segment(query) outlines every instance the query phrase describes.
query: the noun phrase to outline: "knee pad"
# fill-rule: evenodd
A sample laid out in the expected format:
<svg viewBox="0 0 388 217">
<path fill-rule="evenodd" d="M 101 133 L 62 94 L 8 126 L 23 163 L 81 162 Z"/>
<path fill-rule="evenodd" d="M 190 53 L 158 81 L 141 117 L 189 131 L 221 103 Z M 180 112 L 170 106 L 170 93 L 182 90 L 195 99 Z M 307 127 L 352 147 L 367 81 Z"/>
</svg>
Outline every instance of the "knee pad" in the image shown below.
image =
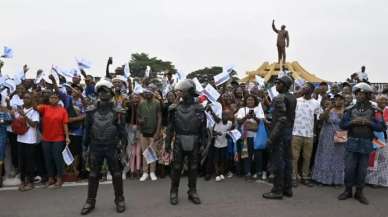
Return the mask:
<svg viewBox="0 0 388 217">
<path fill-rule="evenodd" d="M 116 171 L 114 172 L 113 172 L 112 176 L 115 177 L 120 177 L 121 178 L 122 177 L 122 173 L 120 171 Z"/>
<path fill-rule="evenodd" d="M 92 178 L 98 178 L 99 176 L 99 172 L 91 171 L 90 170 L 89 177 Z"/>
<path fill-rule="evenodd" d="M 173 169 L 176 170 L 181 171 L 182 169 L 182 163 L 175 163 L 177 162 L 173 163 Z"/>
</svg>

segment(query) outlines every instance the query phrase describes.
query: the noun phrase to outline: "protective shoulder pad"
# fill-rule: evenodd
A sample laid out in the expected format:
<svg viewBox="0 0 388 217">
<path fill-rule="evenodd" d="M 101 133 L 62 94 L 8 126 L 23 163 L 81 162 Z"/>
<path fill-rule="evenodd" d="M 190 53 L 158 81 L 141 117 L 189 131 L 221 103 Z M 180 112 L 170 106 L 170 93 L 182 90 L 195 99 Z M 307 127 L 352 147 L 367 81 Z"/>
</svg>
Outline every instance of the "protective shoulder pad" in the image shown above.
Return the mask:
<svg viewBox="0 0 388 217">
<path fill-rule="evenodd" d="M 94 104 L 87 106 L 85 110 L 86 113 L 89 113 L 94 112 L 97 108 L 98 107 Z"/>
<path fill-rule="evenodd" d="M 168 108 L 168 111 L 171 112 L 175 111 L 178 105 L 174 103 L 175 104 L 171 104 Z"/>
</svg>

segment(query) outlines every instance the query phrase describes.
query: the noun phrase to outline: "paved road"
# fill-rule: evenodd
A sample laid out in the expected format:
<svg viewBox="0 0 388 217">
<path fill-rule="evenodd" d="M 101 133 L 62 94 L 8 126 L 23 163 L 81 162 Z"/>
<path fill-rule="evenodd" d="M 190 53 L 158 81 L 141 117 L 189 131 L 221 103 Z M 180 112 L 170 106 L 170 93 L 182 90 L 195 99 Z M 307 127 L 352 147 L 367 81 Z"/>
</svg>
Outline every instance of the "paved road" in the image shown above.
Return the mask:
<svg viewBox="0 0 388 217">
<path fill-rule="evenodd" d="M 342 190 L 341 188 L 323 187 L 310 188 L 302 186 L 296 189 L 294 198 L 280 201 L 273 201 L 262 199 L 261 194 L 271 188 L 267 183 L 248 183 L 239 178 L 233 178 L 220 183 L 212 181 L 207 182 L 200 180 L 198 185 L 203 204 L 199 206 L 193 205 L 186 199 L 187 181 L 184 177 L 180 193 L 180 204 L 175 207 L 168 204 L 169 179 L 165 179 L 154 182 L 141 183 L 136 180 L 125 180 L 125 194 L 127 201 L 127 211 L 121 215 L 115 212 L 113 200 L 113 190 L 110 184 L 100 185 L 97 201 L 97 208 L 88 216 L 99 217 L 123 216 L 146 217 L 253 217 L 353 217 L 388 217 L 388 189 L 375 189 L 367 188 L 366 193 L 372 204 L 368 206 L 360 204 L 354 199 L 340 202 L 335 198 Z M 58 190 L 50 189 L 37 189 L 27 192 L 19 192 L 14 190 L 0 191 L 0 217 L 65 217 L 78 216 L 86 195 L 86 186 L 70 186 Z"/>
</svg>

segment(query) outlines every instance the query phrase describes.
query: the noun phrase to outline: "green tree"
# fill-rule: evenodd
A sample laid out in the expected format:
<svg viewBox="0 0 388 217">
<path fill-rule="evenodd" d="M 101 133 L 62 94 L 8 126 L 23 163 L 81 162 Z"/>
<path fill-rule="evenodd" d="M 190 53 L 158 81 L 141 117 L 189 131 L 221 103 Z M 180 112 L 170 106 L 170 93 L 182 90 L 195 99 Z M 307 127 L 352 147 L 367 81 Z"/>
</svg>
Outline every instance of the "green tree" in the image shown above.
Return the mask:
<svg viewBox="0 0 388 217">
<path fill-rule="evenodd" d="M 177 73 L 176 72 L 175 66 L 169 61 L 164 61 L 155 57 L 150 58 L 148 54 L 144 53 L 133 53 L 129 62 L 132 77 L 144 77 L 147 65 L 151 67 L 151 72 L 150 77 L 156 77 L 156 73 L 166 72 L 167 71 L 173 74 Z"/>
</svg>

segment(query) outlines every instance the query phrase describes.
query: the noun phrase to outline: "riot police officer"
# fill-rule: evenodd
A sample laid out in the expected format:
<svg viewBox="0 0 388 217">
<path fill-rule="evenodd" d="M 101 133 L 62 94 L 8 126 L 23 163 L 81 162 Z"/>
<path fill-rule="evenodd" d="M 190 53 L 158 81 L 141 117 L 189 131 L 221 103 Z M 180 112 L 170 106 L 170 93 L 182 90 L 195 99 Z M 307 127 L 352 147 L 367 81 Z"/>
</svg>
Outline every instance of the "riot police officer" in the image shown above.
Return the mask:
<svg viewBox="0 0 388 217">
<path fill-rule="evenodd" d="M 292 158 L 291 145 L 292 133 L 295 116 L 296 103 L 297 103 L 295 96 L 294 96 L 288 92 L 294 81 L 288 75 L 284 75 L 276 80 L 276 89 L 280 94 L 274 98 L 272 102 L 272 123 L 270 135 L 266 145 L 271 154 L 273 172 L 275 176 L 272 190 L 268 193 L 264 193 L 263 197 L 267 199 L 281 199 L 285 196 L 289 197 L 293 197 L 292 186 Z"/>
<path fill-rule="evenodd" d="M 185 155 L 188 157 L 189 170 L 188 177 L 188 188 L 189 186 L 188 196 L 189 200 L 196 204 L 200 204 L 201 201 L 197 193 L 197 169 L 199 162 L 200 153 L 200 148 L 206 141 L 206 118 L 203 106 L 195 101 L 196 93 L 195 85 L 193 81 L 187 79 L 181 81 L 176 85 L 175 89 L 182 98 L 178 104 L 172 104 L 169 109 L 169 120 L 167 129 L 166 146 L 166 151 L 170 151 L 173 138 L 176 138 L 173 147 L 173 160 L 171 175 L 170 204 L 174 205 L 178 204 L 178 191 L 181 173 L 183 167 Z"/>
<path fill-rule="evenodd" d="M 95 207 L 97 191 L 99 183 L 100 173 L 104 159 L 106 159 L 108 164 L 109 170 L 112 175 L 112 179 L 115 196 L 116 211 L 120 213 L 125 211 L 125 201 L 123 193 L 123 186 L 121 166 L 120 164 L 119 157 L 127 142 L 125 130 L 124 113 L 114 107 L 113 98 L 112 83 L 107 80 L 102 80 L 97 83 L 95 87 L 98 97 L 98 101 L 96 106 L 88 111 L 86 115 L 83 146 L 85 150 L 84 152 L 88 155 L 90 171 L 88 183 L 88 194 L 86 202 L 81 211 L 81 215 L 85 215 L 92 211 Z"/>
</svg>

